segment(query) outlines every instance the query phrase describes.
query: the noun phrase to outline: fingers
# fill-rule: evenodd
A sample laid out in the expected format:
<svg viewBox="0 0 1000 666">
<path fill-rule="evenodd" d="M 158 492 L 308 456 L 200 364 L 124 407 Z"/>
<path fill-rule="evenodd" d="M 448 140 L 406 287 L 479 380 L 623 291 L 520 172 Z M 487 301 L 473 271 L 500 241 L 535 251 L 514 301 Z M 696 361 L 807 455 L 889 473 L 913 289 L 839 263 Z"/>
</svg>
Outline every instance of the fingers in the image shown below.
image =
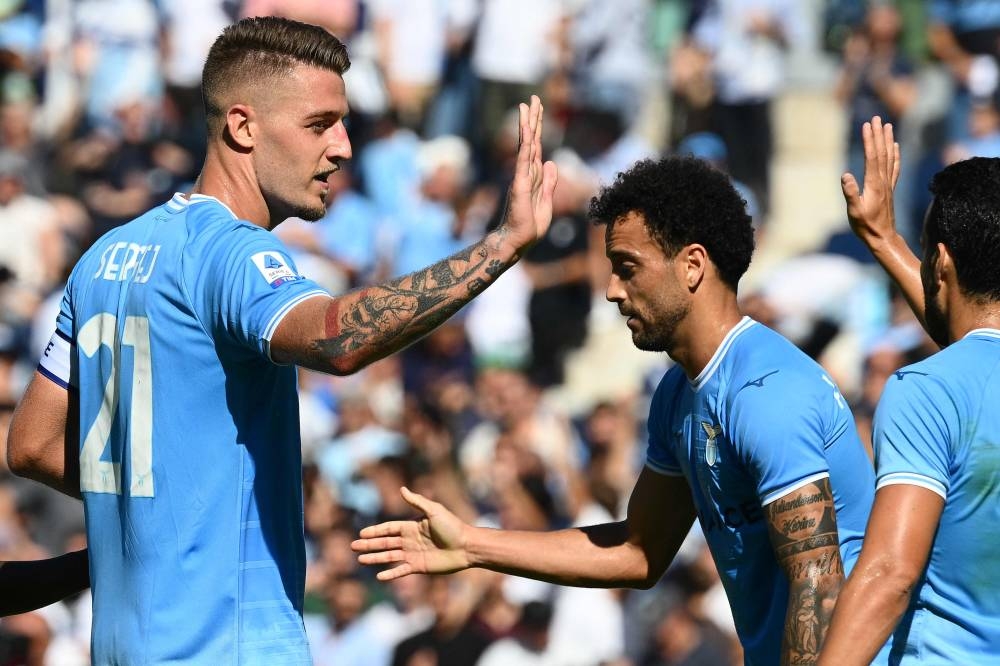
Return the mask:
<svg viewBox="0 0 1000 666">
<path fill-rule="evenodd" d="M 862 139 L 865 157 L 865 168 L 863 176 L 863 181 L 867 184 L 870 180 L 874 178 L 878 168 L 873 135 L 872 126 L 871 122 L 865 122 L 862 127 Z"/>
<path fill-rule="evenodd" d="M 855 206 L 859 203 L 860 195 L 860 189 L 856 179 L 851 173 L 844 173 L 841 179 L 842 191 L 848 206 L 849 214 Z"/>
<path fill-rule="evenodd" d="M 408 563 L 404 563 L 396 567 L 378 572 L 376 576 L 379 581 L 387 582 L 414 573 L 412 566 Z"/>
<path fill-rule="evenodd" d="M 888 170 L 888 161 L 886 157 L 885 135 L 882 121 L 879 116 L 872 117 L 871 127 L 873 138 L 873 142 L 878 170 L 877 174 L 887 182 L 888 182 L 890 174 Z"/>
<path fill-rule="evenodd" d="M 404 486 L 399 489 L 402 496 L 407 503 L 424 514 L 429 516 L 434 510 L 435 503 L 423 496 L 408 489 Z"/>
<path fill-rule="evenodd" d="M 363 528 L 358 535 L 363 539 L 372 539 L 381 537 L 398 536 L 402 534 L 404 527 L 408 523 L 405 521 L 392 521 Z"/>
<path fill-rule="evenodd" d="M 535 122 L 533 140 L 533 153 L 532 157 L 533 161 L 541 159 L 541 147 L 542 129 L 544 113 L 544 109 L 540 99 L 533 95 L 531 99 L 532 106 L 535 111 Z"/>
<path fill-rule="evenodd" d="M 883 128 L 883 140 L 885 148 L 886 164 L 886 168 L 885 175 L 887 183 L 892 183 L 893 173 L 896 167 L 896 154 L 894 148 L 895 144 L 894 135 L 894 129 L 892 123 L 886 123 Z"/>
<path fill-rule="evenodd" d="M 404 551 L 400 550 L 388 550 L 388 551 L 365 553 L 358 556 L 358 562 L 364 565 L 370 565 L 389 564 L 406 561 L 406 557 Z"/>
<path fill-rule="evenodd" d="M 900 147 L 898 142 L 893 142 L 893 151 L 894 157 L 891 183 L 894 191 L 899 178 L 901 168 Z"/>
<path fill-rule="evenodd" d="M 403 539 L 400 537 L 387 537 L 383 538 L 365 538 L 354 540 L 351 544 L 352 551 L 361 553 L 399 549 L 403 548 Z"/>
</svg>

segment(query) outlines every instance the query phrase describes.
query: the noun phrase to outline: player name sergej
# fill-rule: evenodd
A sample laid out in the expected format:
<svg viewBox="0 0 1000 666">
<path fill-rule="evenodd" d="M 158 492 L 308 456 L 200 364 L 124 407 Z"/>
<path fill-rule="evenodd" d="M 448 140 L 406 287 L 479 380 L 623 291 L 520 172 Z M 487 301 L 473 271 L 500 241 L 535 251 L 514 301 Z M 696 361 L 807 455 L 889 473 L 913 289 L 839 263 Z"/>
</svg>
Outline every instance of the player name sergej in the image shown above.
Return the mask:
<svg viewBox="0 0 1000 666">
<path fill-rule="evenodd" d="M 110 245 L 102 253 L 100 266 L 93 278 L 114 281 L 123 281 L 131 279 L 135 283 L 143 283 L 147 282 L 153 271 L 161 245 L 141 245 L 134 243 L 121 241 Z"/>
</svg>

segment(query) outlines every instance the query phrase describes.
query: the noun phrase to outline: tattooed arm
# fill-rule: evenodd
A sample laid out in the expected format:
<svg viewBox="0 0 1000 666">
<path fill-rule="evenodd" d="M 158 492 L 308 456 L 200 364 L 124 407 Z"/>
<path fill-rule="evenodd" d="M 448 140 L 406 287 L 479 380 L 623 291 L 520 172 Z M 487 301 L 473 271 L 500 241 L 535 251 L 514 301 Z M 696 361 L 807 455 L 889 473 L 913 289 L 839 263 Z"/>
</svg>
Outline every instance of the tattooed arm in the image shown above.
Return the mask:
<svg viewBox="0 0 1000 666">
<path fill-rule="evenodd" d="M 887 485 L 877 491 L 861 554 L 840 596 L 819 663 L 839 666 L 866 665 L 872 661 L 895 628 L 908 606 L 911 594 L 924 571 L 944 505 L 944 499 L 934 492 L 917 485 Z"/>
<path fill-rule="evenodd" d="M 840 554 L 834 503 L 828 477 L 824 478 L 777 499 L 764 507 L 774 552 L 789 581 L 789 594 L 782 650 L 782 665 L 815 664 L 822 646 L 840 587 L 843 581 L 843 567 Z"/>
<path fill-rule="evenodd" d="M 541 161 L 541 134 L 543 110 L 539 99 L 533 96 L 530 105 L 520 104 L 520 141 L 514 178 L 509 191 L 504 222 L 499 229 L 465 250 L 426 268 L 383 285 L 364 288 L 333 299 L 320 297 L 307 300 L 297 306 L 281 321 L 270 343 L 271 355 L 275 361 L 290 363 L 333 374 L 349 374 L 412 343 L 442 323 L 483 290 L 523 255 L 524 251 L 547 231 L 552 215 L 552 194 L 557 179 L 554 163 Z"/>
</svg>

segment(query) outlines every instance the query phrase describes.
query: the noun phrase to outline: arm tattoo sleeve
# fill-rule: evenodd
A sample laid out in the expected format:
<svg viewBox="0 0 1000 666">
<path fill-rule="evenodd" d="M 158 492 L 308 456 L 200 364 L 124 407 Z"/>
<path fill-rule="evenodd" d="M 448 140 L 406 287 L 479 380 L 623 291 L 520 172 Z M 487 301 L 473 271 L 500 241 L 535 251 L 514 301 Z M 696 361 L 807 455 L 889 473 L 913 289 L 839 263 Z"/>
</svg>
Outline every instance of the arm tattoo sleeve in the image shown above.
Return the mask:
<svg viewBox="0 0 1000 666">
<path fill-rule="evenodd" d="M 326 338 L 311 341 L 311 355 L 316 361 L 349 359 L 351 368 L 358 368 L 405 347 L 437 327 L 482 291 L 516 261 L 516 257 L 500 258 L 501 232 L 495 232 L 476 244 L 428 267 L 385 284 L 356 290 L 335 299 L 326 316 Z"/>
<path fill-rule="evenodd" d="M 811 484 L 766 506 L 765 513 L 776 558 L 789 579 L 789 595 L 782 652 L 782 664 L 812 664 L 816 662 L 832 615 L 836 598 L 843 580 L 843 565 L 841 560 L 834 504 L 828 477 Z"/>
</svg>

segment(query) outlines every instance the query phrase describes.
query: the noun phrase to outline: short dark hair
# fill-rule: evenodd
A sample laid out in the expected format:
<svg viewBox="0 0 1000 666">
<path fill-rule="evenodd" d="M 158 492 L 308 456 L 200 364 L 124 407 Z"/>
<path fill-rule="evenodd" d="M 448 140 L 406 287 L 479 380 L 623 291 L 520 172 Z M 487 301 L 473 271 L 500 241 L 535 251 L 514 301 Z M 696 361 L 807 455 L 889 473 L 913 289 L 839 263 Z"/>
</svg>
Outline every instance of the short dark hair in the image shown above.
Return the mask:
<svg viewBox="0 0 1000 666">
<path fill-rule="evenodd" d="M 1000 301 L 1000 271 L 996 270 L 1000 262 L 1000 159 L 975 157 L 948 166 L 934 176 L 929 187 L 934 197 L 925 222 L 925 243 L 928 251 L 941 242 L 949 250 L 954 261 L 959 287 L 966 295 L 992 301 Z"/>
<path fill-rule="evenodd" d="M 227 90 L 261 80 L 286 74 L 296 65 L 304 64 L 330 70 L 343 75 L 351 65 L 345 45 L 336 37 L 322 27 L 280 17 L 264 16 L 245 18 L 227 27 L 213 43 L 203 68 L 202 87 L 207 119 L 210 127 L 219 122 L 225 111 L 220 97 Z"/>
<path fill-rule="evenodd" d="M 739 281 L 749 266 L 754 248 L 754 239 L 751 218 L 746 211 L 746 203 L 733 186 L 728 176 L 703 160 L 686 156 L 669 156 L 658 161 L 644 160 L 618 175 L 613 184 L 604 188 L 591 202 L 589 214 L 594 221 L 601 224 L 613 224 L 632 211 L 641 214 L 650 233 L 668 256 L 673 256 L 685 246 L 694 243 L 703 245 L 717 269 L 722 281 L 735 291 Z"/>
</svg>

